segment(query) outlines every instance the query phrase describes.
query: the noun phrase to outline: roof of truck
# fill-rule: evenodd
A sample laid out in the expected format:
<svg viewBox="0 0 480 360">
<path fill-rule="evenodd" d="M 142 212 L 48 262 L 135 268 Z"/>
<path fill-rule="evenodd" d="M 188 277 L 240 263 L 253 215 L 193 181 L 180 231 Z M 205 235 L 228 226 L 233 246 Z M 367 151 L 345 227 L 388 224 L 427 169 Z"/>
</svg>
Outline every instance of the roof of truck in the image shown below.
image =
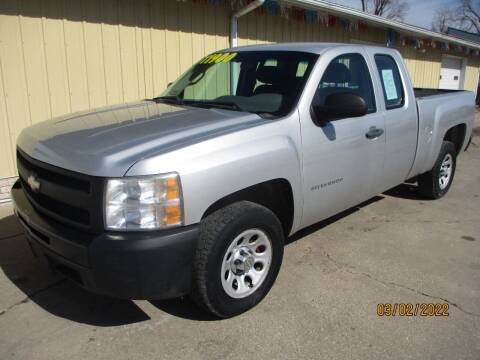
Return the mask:
<svg viewBox="0 0 480 360">
<path fill-rule="evenodd" d="M 232 50 L 239 51 L 293 51 L 308 52 L 313 53 L 320 54 L 329 49 L 340 47 L 349 47 L 354 48 L 365 47 L 389 49 L 381 46 L 359 44 L 337 43 L 311 42 L 301 42 L 299 43 L 281 43 L 267 44 L 255 45 L 243 46 L 237 47 L 233 49 L 229 49 L 231 52 Z"/>
</svg>

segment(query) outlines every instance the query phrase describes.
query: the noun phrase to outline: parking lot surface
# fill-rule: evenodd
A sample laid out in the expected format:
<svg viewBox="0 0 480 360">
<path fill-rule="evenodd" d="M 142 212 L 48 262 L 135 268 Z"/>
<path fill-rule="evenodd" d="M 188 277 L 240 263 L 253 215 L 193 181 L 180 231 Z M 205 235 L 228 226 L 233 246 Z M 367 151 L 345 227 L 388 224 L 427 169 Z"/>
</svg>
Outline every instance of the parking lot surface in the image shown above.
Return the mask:
<svg viewBox="0 0 480 360">
<path fill-rule="evenodd" d="M 0 206 L 0 358 L 5 359 L 219 359 L 233 358 L 312 359 L 480 359 L 480 137 L 475 136 L 469 150 L 460 157 L 453 186 L 445 198 L 435 201 L 418 198 L 413 185 L 402 185 L 361 205 L 303 231 L 289 240 L 280 274 L 271 292 L 259 306 L 240 316 L 226 320 L 215 320 L 197 308 L 188 298 L 165 301 L 129 301 L 113 299 L 89 293 L 58 275 L 52 274 L 44 261 L 33 257 L 9 204 Z M 449 307 L 449 317 L 421 316 L 377 316 L 377 305 L 386 303 L 446 303 Z"/>
</svg>

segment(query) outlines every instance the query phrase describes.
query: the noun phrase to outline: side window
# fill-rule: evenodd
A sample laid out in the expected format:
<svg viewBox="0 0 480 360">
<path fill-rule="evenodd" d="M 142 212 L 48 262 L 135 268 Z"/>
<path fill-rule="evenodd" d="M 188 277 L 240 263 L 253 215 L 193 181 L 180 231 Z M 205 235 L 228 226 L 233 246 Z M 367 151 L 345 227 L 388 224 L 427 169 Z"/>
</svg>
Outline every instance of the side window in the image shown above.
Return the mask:
<svg viewBox="0 0 480 360">
<path fill-rule="evenodd" d="M 316 99 L 320 104 L 324 104 L 327 97 L 331 94 L 345 92 L 353 93 L 363 98 L 367 105 L 369 114 L 376 111 L 375 99 L 373 89 L 370 73 L 364 57 L 359 54 L 352 53 L 342 55 L 334 59 L 328 66 L 323 75 L 317 90 Z"/>
<path fill-rule="evenodd" d="M 376 64 L 382 85 L 383 92 L 387 110 L 404 106 L 404 92 L 402 82 L 398 68 L 398 67 L 394 59 L 388 55 L 380 55 L 376 54 L 375 59 Z"/>
</svg>

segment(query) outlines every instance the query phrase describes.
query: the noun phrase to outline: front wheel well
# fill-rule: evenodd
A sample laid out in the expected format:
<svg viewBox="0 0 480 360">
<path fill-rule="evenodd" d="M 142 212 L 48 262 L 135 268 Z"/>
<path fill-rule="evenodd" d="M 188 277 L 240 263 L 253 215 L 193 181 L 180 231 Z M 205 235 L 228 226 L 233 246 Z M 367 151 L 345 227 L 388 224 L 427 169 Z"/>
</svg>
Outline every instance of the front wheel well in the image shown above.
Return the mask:
<svg viewBox="0 0 480 360">
<path fill-rule="evenodd" d="M 454 144 L 456 152 L 458 155 L 461 150 L 465 140 L 466 129 L 466 125 L 464 124 L 459 124 L 449 129 L 446 133 L 443 140 L 452 142 Z"/>
<path fill-rule="evenodd" d="M 285 236 L 288 236 L 292 228 L 294 212 L 294 205 L 292 188 L 287 179 L 275 179 L 260 183 L 235 192 L 220 199 L 208 207 L 202 217 L 202 219 L 219 209 L 239 201 L 249 201 L 264 206 L 269 209 L 277 216 L 281 223 Z"/>
</svg>

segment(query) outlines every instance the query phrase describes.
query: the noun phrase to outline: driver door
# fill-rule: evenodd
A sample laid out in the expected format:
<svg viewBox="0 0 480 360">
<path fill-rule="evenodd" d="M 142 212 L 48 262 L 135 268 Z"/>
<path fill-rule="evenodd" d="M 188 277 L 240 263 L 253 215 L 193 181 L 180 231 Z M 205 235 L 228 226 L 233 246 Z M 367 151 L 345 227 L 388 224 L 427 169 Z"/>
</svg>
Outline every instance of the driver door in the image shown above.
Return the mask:
<svg viewBox="0 0 480 360">
<path fill-rule="evenodd" d="M 331 55 L 328 60 L 324 57 L 319 60 L 323 66 L 324 71 L 316 71 L 311 80 L 317 76 L 315 92 L 311 101 L 323 104 L 330 94 L 345 92 L 353 93 L 362 97 L 368 106 L 368 114 L 358 117 L 332 120 L 324 119 L 317 119 L 310 109 L 311 102 L 300 110 L 301 131 L 303 150 L 304 201 L 303 226 L 307 226 L 340 212 L 364 201 L 375 195 L 379 184 L 383 166 L 385 145 L 384 118 L 375 95 L 379 93 L 374 87 L 366 56 L 361 52 Z"/>
</svg>

